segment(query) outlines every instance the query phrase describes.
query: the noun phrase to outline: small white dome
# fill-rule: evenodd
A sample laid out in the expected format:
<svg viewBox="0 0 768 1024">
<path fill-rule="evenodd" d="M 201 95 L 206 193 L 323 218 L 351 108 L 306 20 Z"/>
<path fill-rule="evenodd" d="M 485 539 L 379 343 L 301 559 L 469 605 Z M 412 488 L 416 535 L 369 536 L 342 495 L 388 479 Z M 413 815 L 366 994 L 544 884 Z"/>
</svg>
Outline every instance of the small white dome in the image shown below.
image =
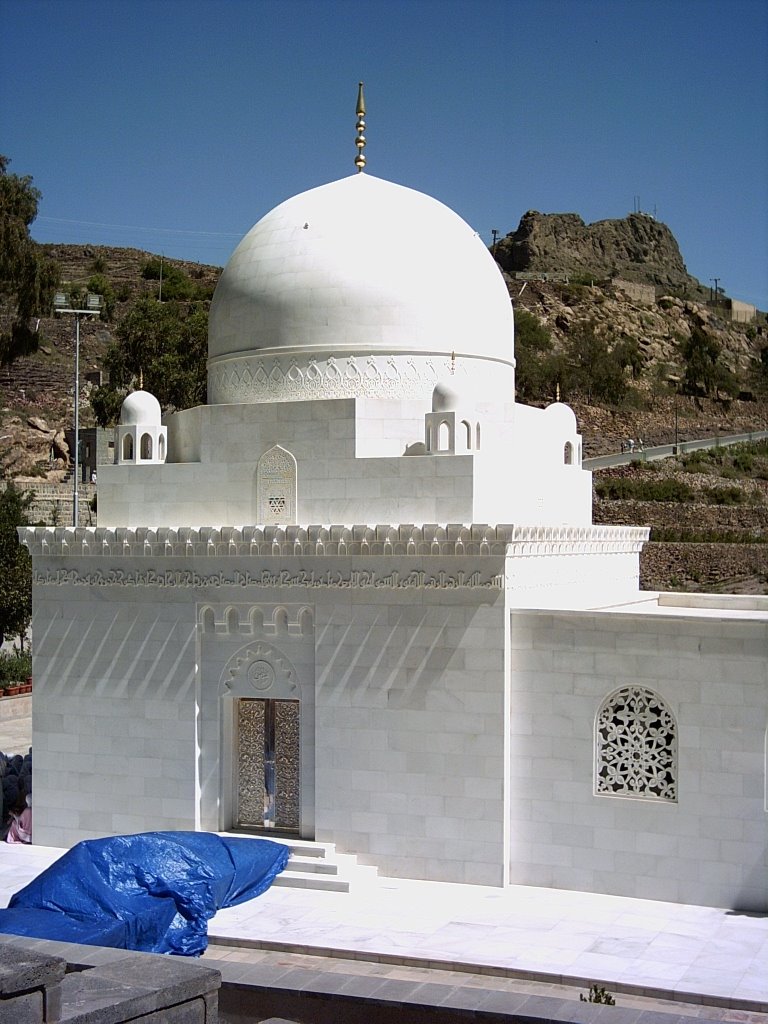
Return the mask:
<svg viewBox="0 0 768 1024">
<path fill-rule="evenodd" d="M 561 402 L 555 402 L 546 407 L 545 412 L 548 418 L 551 423 L 564 431 L 576 434 L 577 430 L 577 422 L 575 414 L 571 407 Z"/>
<path fill-rule="evenodd" d="M 453 380 L 449 381 L 442 380 L 435 387 L 432 394 L 432 411 L 436 412 L 453 411 L 457 410 L 461 403 L 461 395 Z"/>
<path fill-rule="evenodd" d="M 490 397 L 487 389 L 478 387 L 478 383 L 472 375 L 456 375 L 440 379 L 432 391 L 432 412 L 457 411 L 475 409 L 479 402 L 486 400 Z"/>
<path fill-rule="evenodd" d="M 129 394 L 122 404 L 120 416 L 120 424 L 124 426 L 130 425 L 159 426 L 161 422 L 161 408 L 157 399 L 150 392 L 139 390 Z"/>
</svg>

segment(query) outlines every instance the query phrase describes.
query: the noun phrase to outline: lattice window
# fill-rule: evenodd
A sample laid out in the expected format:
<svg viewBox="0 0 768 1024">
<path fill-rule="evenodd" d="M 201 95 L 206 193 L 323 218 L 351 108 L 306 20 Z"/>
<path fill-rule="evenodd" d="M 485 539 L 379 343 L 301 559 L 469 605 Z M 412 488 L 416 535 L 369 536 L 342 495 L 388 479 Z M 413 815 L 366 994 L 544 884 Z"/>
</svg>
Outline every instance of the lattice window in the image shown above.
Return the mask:
<svg viewBox="0 0 768 1024">
<path fill-rule="evenodd" d="M 596 762 L 595 789 L 597 794 L 657 800 L 677 801 L 677 729 L 673 715 L 662 698 L 648 688 L 629 686 L 616 691 L 605 700 L 599 710 L 596 723 Z"/>
<path fill-rule="evenodd" d="M 296 522 L 297 487 L 297 465 L 294 455 L 276 444 L 260 457 L 257 468 L 257 522 L 267 524 L 288 524 Z"/>
</svg>

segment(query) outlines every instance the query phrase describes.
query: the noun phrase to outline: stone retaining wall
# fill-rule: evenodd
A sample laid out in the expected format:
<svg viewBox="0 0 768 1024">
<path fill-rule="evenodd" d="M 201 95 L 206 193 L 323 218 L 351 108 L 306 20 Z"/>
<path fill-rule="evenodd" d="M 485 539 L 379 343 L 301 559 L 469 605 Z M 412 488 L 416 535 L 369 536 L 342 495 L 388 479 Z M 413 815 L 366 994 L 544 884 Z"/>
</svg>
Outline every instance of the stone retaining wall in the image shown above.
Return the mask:
<svg viewBox="0 0 768 1024">
<path fill-rule="evenodd" d="M 595 498 L 593 502 L 593 516 L 595 524 L 634 525 L 679 528 L 685 527 L 698 530 L 722 530 L 745 531 L 753 533 L 768 531 L 768 505 L 738 505 L 726 506 L 703 504 L 626 500 L 610 500 Z"/>
<path fill-rule="evenodd" d="M 754 579 L 755 592 L 764 593 L 768 584 L 768 544 L 719 544 L 671 543 L 651 542 L 646 544 L 641 555 L 640 568 L 641 587 L 646 590 L 699 589 L 704 592 L 711 590 L 726 591 L 730 580 Z"/>
</svg>

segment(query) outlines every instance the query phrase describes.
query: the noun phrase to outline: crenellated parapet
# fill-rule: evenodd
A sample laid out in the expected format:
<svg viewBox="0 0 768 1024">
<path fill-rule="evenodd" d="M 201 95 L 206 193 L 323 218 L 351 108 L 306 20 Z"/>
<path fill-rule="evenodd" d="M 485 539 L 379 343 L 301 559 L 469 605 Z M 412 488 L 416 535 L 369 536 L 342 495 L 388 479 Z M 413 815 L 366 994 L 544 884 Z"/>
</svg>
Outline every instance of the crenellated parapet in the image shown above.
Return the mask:
<svg viewBox="0 0 768 1024">
<path fill-rule="evenodd" d="M 510 524 L 378 524 L 374 525 L 198 527 L 155 527 L 20 527 L 19 538 L 34 557 L 190 558 L 398 556 L 505 557 L 610 553 L 638 553 L 650 535 L 647 528 L 605 525 L 589 526 L 521 526 Z"/>
</svg>

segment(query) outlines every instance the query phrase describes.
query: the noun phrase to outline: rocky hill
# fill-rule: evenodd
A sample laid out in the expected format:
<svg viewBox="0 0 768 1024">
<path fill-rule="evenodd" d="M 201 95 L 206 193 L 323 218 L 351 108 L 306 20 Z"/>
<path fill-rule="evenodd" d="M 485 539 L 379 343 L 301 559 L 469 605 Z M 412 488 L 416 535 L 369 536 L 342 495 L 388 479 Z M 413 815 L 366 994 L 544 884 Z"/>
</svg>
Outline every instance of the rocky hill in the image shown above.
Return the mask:
<svg viewBox="0 0 768 1024">
<path fill-rule="evenodd" d="M 627 280 L 653 284 L 665 291 L 699 293 L 701 289 L 699 282 L 688 273 L 675 238 L 668 227 L 647 214 L 635 213 L 621 219 L 608 219 L 587 225 L 577 213 L 545 214 L 530 210 L 522 218 L 517 229 L 497 242 L 495 253 L 499 263 L 506 272 L 538 272 L 569 276 L 573 278 L 602 280 L 619 277 Z"/>
</svg>

